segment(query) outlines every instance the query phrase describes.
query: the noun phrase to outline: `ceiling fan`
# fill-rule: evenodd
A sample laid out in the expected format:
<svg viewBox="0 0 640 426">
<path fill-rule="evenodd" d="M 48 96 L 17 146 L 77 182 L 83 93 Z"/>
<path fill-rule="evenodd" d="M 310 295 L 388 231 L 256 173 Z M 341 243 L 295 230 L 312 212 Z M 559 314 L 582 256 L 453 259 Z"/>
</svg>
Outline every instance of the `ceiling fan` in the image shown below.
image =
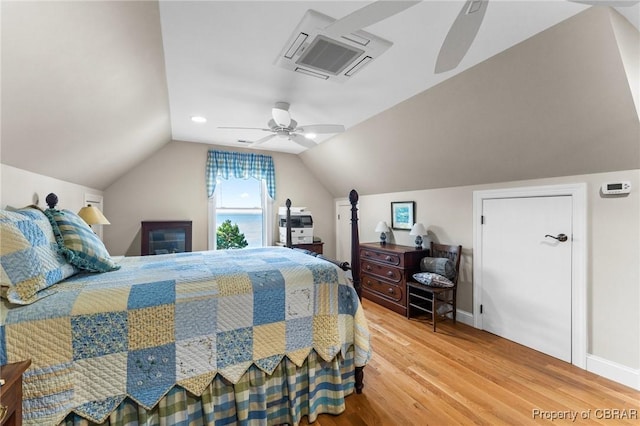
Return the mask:
<svg viewBox="0 0 640 426">
<path fill-rule="evenodd" d="M 435 73 L 441 73 L 456 68 L 468 51 L 476 36 L 483 20 L 489 0 L 467 0 L 450 28 L 441 48 L 436 61 Z M 422 1 L 390 1 L 380 0 L 369 4 L 334 22 L 324 29 L 325 34 L 339 37 L 340 36 L 355 32 L 392 16 L 421 2 Z M 602 5 L 616 7 L 632 6 L 640 2 L 636 0 L 567 0 L 573 2 L 591 5 Z"/>
<path fill-rule="evenodd" d="M 251 143 L 250 147 L 257 146 L 266 142 L 276 137 L 286 138 L 306 148 L 317 146 L 313 139 L 317 134 L 341 133 L 345 131 L 344 125 L 330 124 L 321 124 L 298 126 L 297 122 L 291 118 L 289 111 L 290 104 L 286 102 L 276 102 L 272 110 L 272 117 L 267 124 L 268 128 L 236 127 L 217 127 L 222 129 L 259 130 L 272 133 Z"/>
<path fill-rule="evenodd" d="M 466 1 L 446 36 L 436 61 L 435 73 L 440 73 L 451 70 L 457 67 L 469 49 L 478 32 L 484 17 L 488 4 L 489 0 L 470 0 Z M 588 1 L 568 0 L 574 2 L 589 5 L 602 5 L 616 7 L 632 6 L 640 2 L 639 1 L 625 0 L 602 1 L 594 0 Z"/>
</svg>

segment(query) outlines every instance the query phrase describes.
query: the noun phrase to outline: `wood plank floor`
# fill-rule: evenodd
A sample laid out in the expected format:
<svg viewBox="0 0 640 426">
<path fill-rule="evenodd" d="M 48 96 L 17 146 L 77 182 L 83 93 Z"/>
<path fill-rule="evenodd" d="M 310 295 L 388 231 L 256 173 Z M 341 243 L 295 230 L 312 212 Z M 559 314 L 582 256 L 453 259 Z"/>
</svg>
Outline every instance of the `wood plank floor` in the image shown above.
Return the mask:
<svg viewBox="0 0 640 426">
<path fill-rule="evenodd" d="M 318 426 L 341 425 L 434 425 L 467 424 L 491 425 L 564 424 L 640 425 L 640 392 L 590 373 L 564 362 L 496 336 L 459 323 L 443 322 L 435 334 L 426 320 L 409 320 L 365 299 L 364 306 L 372 336 L 374 356 L 365 370 L 365 387 L 362 394 L 347 397 L 347 410 L 340 416 L 323 415 L 313 424 Z M 553 414 L 578 418 L 550 419 Z"/>
</svg>

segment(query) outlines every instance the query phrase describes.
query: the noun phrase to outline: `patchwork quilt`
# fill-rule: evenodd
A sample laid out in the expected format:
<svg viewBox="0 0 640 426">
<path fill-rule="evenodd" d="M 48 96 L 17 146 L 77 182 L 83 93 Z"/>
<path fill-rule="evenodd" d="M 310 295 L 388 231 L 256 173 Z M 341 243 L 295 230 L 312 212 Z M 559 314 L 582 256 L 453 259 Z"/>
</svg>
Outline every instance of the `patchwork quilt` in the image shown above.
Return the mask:
<svg viewBox="0 0 640 426">
<path fill-rule="evenodd" d="M 31 367 L 24 375 L 23 415 L 25 424 L 58 424 L 70 411 L 100 423 L 127 397 L 150 409 L 176 385 L 199 396 L 218 374 L 235 384 L 252 364 L 270 374 L 285 356 L 300 367 L 312 350 L 327 362 L 354 346 L 356 367 L 365 365 L 371 357 L 367 324 L 356 293 L 339 268 L 324 260 L 282 247 L 185 253 L 155 256 L 122 258 L 119 270 L 100 274 L 78 274 L 54 286 L 50 294 L 30 305 L 16 307 L 3 300 L 0 328 L 0 364 L 31 358 Z"/>
</svg>

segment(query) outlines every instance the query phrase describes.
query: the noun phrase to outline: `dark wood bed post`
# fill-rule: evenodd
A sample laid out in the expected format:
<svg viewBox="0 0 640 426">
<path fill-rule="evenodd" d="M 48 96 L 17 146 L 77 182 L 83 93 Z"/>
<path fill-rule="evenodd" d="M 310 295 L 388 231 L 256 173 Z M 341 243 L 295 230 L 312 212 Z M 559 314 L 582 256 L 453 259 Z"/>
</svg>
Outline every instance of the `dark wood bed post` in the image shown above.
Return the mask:
<svg viewBox="0 0 640 426">
<path fill-rule="evenodd" d="M 291 248 L 292 248 L 292 242 L 291 217 L 291 204 L 292 204 L 290 199 L 287 199 L 285 204 L 286 206 L 286 247 Z"/>
<path fill-rule="evenodd" d="M 353 285 L 361 301 L 360 268 L 359 245 L 359 239 L 357 205 L 359 197 L 358 192 L 354 189 L 349 192 L 349 199 L 351 206 L 351 268 Z M 364 386 L 364 367 L 355 367 L 355 389 L 357 394 L 361 394 Z"/>
<path fill-rule="evenodd" d="M 46 198 L 45 200 L 49 208 L 54 209 L 58 202 L 58 198 L 56 194 L 52 193 L 49 193 Z"/>
<path fill-rule="evenodd" d="M 359 197 L 357 191 L 354 189 L 349 192 L 349 199 L 351 206 L 351 266 L 353 285 L 361 301 L 360 270 L 359 243 L 359 239 L 357 205 Z"/>
</svg>

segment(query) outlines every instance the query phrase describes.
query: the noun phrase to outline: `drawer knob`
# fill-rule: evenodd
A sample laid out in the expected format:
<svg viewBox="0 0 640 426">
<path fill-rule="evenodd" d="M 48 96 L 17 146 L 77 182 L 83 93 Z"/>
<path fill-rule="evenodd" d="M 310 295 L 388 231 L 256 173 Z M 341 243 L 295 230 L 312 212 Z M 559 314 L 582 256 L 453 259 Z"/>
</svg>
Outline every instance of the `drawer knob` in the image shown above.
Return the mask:
<svg viewBox="0 0 640 426">
<path fill-rule="evenodd" d="M 385 261 L 391 261 L 392 260 L 391 256 L 387 255 L 385 259 L 387 260 Z"/>
<path fill-rule="evenodd" d="M 391 270 L 387 272 L 387 274 L 390 278 L 391 277 L 394 275 L 393 270 L 392 272 Z"/>
<path fill-rule="evenodd" d="M 366 270 L 370 271 L 371 270 L 371 266 L 370 265 L 366 265 L 365 268 Z"/>
<path fill-rule="evenodd" d="M 371 256 L 370 253 L 365 251 L 364 254 L 366 257 L 370 257 Z"/>
<path fill-rule="evenodd" d="M 388 291 L 389 294 L 393 294 L 394 293 L 394 289 L 391 287 L 389 287 L 387 291 Z"/>
</svg>

